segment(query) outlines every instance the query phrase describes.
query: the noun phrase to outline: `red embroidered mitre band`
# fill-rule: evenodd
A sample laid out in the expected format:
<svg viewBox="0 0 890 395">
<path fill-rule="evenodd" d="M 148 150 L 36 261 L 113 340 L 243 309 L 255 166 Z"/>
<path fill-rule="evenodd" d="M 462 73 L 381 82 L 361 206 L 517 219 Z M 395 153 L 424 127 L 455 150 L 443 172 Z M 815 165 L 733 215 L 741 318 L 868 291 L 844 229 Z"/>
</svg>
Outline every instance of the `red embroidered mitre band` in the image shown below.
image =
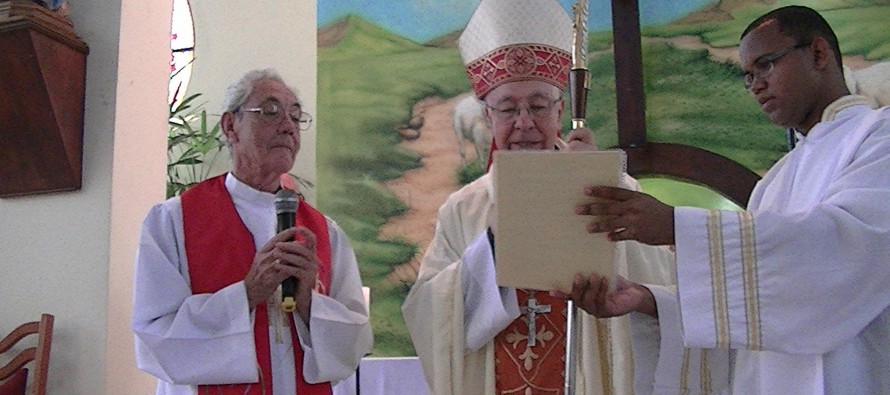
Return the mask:
<svg viewBox="0 0 890 395">
<path fill-rule="evenodd" d="M 559 2 L 552 0 L 485 0 L 480 2 L 458 39 L 458 49 L 476 96 L 481 99 L 496 87 L 509 82 L 535 80 L 546 82 L 563 89 L 567 86 L 571 62 L 572 21 Z"/>
<path fill-rule="evenodd" d="M 468 64 L 466 70 L 477 98 L 482 98 L 494 88 L 506 82 L 530 80 L 540 80 L 554 85 L 563 90 L 567 85 L 571 60 L 569 52 L 551 46 L 539 44 L 516 44 L 498 48 Z"/>
</svg>

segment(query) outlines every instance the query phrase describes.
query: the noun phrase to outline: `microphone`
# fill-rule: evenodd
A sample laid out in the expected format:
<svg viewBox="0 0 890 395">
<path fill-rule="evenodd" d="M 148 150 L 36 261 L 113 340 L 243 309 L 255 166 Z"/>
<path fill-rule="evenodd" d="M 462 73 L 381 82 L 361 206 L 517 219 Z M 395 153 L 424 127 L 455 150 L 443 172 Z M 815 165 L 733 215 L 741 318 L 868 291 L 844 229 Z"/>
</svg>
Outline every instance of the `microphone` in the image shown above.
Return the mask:
<svg viewBox="0 0 890 395">
<path fill-rule="evenodd" d="M 275 206 L 277 218 L 277 234 L 294 226 L 298 204 L 298 200 L 295 186 L 293 180 L 289 174 L 285 173 L 280 176 L 281 186 L 275 195 Z M 296 307 L 295 296 L 297 284 L 297 279 L 294 277 L 289 277 L 282 282 L 282 302 L 281 307 L 284 312 L 293 312 Z"/>
</svg>

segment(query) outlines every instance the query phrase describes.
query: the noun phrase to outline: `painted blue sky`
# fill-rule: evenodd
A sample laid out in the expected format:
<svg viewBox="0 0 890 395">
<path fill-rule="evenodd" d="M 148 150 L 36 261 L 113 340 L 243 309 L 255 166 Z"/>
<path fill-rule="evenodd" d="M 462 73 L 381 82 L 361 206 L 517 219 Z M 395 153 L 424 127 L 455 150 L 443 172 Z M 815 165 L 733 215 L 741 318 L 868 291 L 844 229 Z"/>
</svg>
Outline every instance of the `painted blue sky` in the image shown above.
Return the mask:
<svg viewBox="0 0 890 395">
<path fill-rule="evenodd" d="M 389 29 L 395 33 L 420 43 L 463 28 L 478 3 L 473 0 L 323 0 L 318 2 L 318 25 L 322 26 L 350 14 L 357 15 Z M 639 0 L 641 23 L 645 25 L 667 23 L 718 0 Z M 590 0 L 590 11 L 589 30 L 593 32 L 611 29 L 611 0 Z M 569 13 L 575 0 L 558 0 Z"/>
</svg>

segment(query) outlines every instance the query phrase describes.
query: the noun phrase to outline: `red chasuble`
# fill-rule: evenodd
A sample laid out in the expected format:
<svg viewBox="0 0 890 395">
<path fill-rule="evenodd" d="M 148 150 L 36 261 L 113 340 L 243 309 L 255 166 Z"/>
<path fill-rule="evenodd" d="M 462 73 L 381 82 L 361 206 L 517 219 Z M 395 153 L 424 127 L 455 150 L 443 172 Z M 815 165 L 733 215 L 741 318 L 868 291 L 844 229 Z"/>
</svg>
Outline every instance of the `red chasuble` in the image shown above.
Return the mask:
<svg viewBox="0 0 890 395">
<path fill-rule="evenodd" d="M 256 250 L 252 235 L 242 221 L 226 188 L 225 189 L 225 174 L 200 183 L 181 196 L 183 216 L 185 245 L 193 294 L 212 293 L 244 279 L 250 269 Z M 254 337 L 260 377 L 259 384 L 250 383 L 223 385 L 201 385 L 198 393 L 272 395 L 271 365 L 269 339 L 269 319 L 267 306 L 264 301 L 255 308 Z M 305 226 L 315 234 L 317 239 L 317 254 L 320 260 L 316 291 L 327 295 L 329 291 L 331 278 L 331 253 L 326 220 L 322 214 L 301 200 L 296 217 L 296 225 Z M 297 392 L 301 395 L 310 394 L 331 394 L 331 383 L 308 384 L 303 377 L 303 353 L 295 329 L 293 314 L 289 314 L 295 364 Z"/>
<path fill-rule="evenodd" d="M 497 394 L 562 394 L 564 387 L 565 353 L 565 336 L 567 303 L 563 300 L 550 296 L 549 292 L 517 290 L 517 299 L 523 314 L 495 337 L 495 370 Z M 530 295 L 534 295 L 538 308 L 547 308 L 549 312 L 537 312 L 533 315 L 528 313 Z M 532 316 L 534 320 L 534 333 L 530 334 L 528 320 Z M 529 336 L 535 336 L 535 345 L 530 345 Z"/>
</svg>

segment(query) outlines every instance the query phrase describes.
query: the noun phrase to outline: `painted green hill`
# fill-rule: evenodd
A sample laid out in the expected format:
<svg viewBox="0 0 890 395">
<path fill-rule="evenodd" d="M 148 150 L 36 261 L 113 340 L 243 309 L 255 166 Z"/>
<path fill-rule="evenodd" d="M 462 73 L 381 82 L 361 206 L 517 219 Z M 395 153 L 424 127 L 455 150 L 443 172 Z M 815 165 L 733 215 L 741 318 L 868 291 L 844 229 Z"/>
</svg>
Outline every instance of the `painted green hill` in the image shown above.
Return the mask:
<svg viewBox="0 0 890 395">
<path fill-rule="evenodd" d="M 338 20 L 318 29 L 318 42 L 319 52 L 330 52 L 331 48 L 336 53 L 344 56 L 355 55 L 383 55 L 416 50 L 422 46 L 410 40 L 393 33 L 382 27 L 357 16 L 351 15 Z"/>
<path fill-rule="evenodd" d="M 416 153 L 399 148 L 400 136 L 397 129 L 411 121 L 413 103 L 430 96 L 449 97 L 471 89 L 456 50 L 435 48 L 419 45 L 356 17 L 350 17 L 325 27 L 319 34 L 318 74 L 317 147 L 318 205 L 321 210 L 332 217 L 346 232 L 355 251 L 364 285 L 372 288 L 371 318 L 375 339 L 374 356 L 396 356 L 413 355 L 414 351 L 399 309 L 411 284 L 394 284 L 386 279 L 395 266 L 405 263 L 417 253 L 417 246 L 402 240 L 378 240 L 378 229 L 389 218 L 403 213 L 406 207 L 382 185 L 384 181 L 400 177 L 404 171 L 420 166 L 420 159 Z"/>
<path fill-rule="evenodd" d="M 887 20 L 890 20 L 890 5 L 887 0 L 809 0 L 805 1 L 781 0 L 776 1 L 760 0 L 723 0 L 670 24 L 662 26 L 650 26 L 642 29 L 643 36 L 670 37 L 682 35 L 692 35 L 701 36 L 704 41 L 715 47 L 733 47 L 738 45 L 740 34 L 752 20 L 772 9 L 789 5 L 805 5 L 820 11 L 837 33 L 843 55 L 860 55 L 869 60 L 890 59 L 890 29 L 886 29 Z"/>
</svg>

